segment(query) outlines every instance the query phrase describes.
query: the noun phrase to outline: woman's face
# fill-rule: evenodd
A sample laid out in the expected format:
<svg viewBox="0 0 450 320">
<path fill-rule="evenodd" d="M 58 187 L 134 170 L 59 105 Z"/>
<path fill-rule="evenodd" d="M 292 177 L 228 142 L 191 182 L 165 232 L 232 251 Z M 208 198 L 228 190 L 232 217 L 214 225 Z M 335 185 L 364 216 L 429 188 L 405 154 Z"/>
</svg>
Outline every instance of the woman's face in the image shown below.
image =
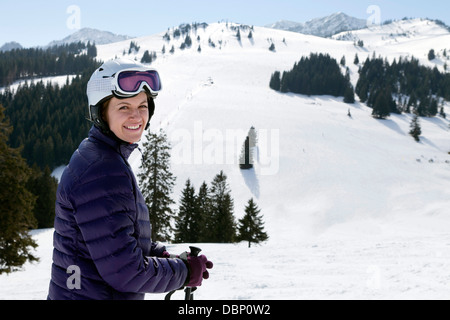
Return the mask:
<svg viewBox="0 0 450 320">
<path fill-rule="evenodd" d="M 109 101 L 106 112 L 106 121 L 109 125 L 111 131 L 121 140 L 131 143 L 135 143 L 140 141 L 146 125 L 149 119 L 148 100 L 145 92 L 141 92 L 140 94 L 132 98 L 124 99 L 118 99 L 114 97 Z"/>
</svg>

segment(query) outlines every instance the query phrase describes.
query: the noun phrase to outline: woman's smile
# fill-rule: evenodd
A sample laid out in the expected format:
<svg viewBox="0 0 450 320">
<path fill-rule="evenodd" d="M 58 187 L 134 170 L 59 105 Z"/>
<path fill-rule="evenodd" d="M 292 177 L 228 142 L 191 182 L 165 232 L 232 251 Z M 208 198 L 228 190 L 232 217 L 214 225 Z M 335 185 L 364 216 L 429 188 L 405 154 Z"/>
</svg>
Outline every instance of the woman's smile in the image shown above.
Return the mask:
<svg viewBox="0 0 450 320">
<path fill-rule="evenodd" d="M 126 99 L 120 99 L 113 97 L 107 106 L 106 119 L 111 131 L 120 139 L 130 143 L 134 143 L 140 141 L 146 125 L 149 119 L 149 115 L 147 93 L 142 92 L 134 97 Z"/>
</svg>

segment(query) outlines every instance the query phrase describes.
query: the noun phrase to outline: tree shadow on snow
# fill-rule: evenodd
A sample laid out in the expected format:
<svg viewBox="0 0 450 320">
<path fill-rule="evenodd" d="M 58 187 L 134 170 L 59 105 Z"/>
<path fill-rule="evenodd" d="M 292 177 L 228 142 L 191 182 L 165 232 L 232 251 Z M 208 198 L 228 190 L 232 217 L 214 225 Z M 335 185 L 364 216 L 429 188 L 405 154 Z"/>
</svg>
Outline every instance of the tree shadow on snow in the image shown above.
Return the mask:
<svg viewBox="0 0 450 320">
<path fill-rule="evenodd" d="M 377 122 L 384 125 L 388 128 L 401 135 L 405 136 L 406 134 L 397 123 L 392 120 L 388 119 L 375 119 Z"/>
<path fill-rule="evenodd" d="M 244 180 L 247 186 L 251 192 L 255 197 L 255 198 L 259 199 L 260 195 L 260 190 L 259 181 L 256 175 L 255 168 L 250 168 L 252 169 L 244 170 L 240 170 Z"/>
</svg>

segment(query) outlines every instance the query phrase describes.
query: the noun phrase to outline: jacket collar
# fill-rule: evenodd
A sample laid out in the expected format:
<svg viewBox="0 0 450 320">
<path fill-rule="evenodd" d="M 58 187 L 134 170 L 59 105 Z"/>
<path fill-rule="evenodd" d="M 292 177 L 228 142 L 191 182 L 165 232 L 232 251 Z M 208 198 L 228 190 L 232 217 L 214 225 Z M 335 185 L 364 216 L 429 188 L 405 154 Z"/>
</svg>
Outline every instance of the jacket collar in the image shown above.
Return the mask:
<svg viewBox="0 0 450 320">
<path fill-rule="evenodd" d="M 131 144 L 113 137 L 104 134 L 101 130 L 94 126 L 92 126 L 89 133 L 89 137 L 102 142 L 110 146 L 125 158 L 127 161 L 131 154 L 138 146 L 138 144 Z"/>
</svg>

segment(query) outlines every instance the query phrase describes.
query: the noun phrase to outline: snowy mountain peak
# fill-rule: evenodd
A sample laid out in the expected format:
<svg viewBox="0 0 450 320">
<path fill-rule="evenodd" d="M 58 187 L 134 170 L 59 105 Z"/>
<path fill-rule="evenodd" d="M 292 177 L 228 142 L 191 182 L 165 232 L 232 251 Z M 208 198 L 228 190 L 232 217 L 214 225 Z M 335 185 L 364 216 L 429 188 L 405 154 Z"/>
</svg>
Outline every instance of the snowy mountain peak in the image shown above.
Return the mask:
<svg viewBox="0 0 450 320">
<path fill-rule="evenodd" d="M 24 48 L 18 43 L 13 41 L 11 42 L 5 43 L 4 45 L 0 47 L 0 52 L 9 51 L 16 49 L 20 49 Z"/>
<path fill-rule="evenodd" d="M 277 29 L 312 35 L 323 37 L 329 37 L 335 34 L 346 31 L 357 30 L 365 28 L 367 24 L 366 20 L 351 17 L 344 13 L 339 12 L 325 17 L 312 19 L 304 23 L 299 23 L 288 21 L 280 21 L 266 27 Z"/>
<path fill-rule="evenodd" d="M 83 28 L 64 39 L 57 41 L 53 41 L 47 46 L 51 46 L 65 44 L 69 44 L 75 42 L 81 42 L 85 43 L 89 42 L 94 43 L 98 45 L 108 44 L 122 41 L 127 40 L 133 38 L 125 35 L 117 35 L 107 31 L 101 31 L 96 29 L 88 28 Z"/>
</svg>

